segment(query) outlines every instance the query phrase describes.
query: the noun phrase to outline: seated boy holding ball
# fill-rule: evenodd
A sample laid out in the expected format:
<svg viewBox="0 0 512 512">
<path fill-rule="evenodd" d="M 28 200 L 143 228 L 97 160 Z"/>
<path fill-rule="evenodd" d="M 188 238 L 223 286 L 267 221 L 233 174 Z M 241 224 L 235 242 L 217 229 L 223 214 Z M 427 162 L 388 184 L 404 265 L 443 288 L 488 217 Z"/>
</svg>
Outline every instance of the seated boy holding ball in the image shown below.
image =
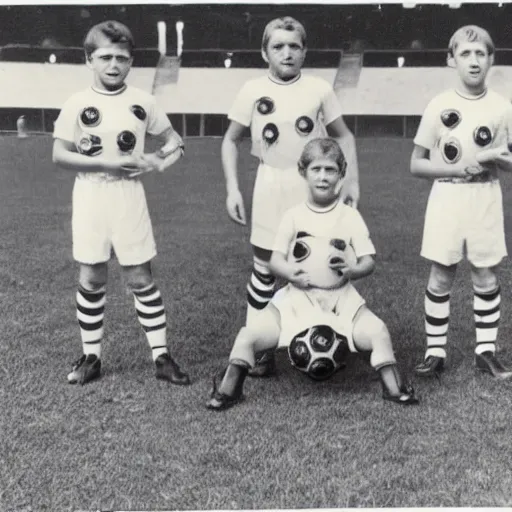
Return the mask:
<svg viewBox="0 0 512 512">
<path fill-rule="evenodd" d="M 166 336 L 166 314 L 160 291 L 153 281 L 151 261 L 157 253 L 143 185 L 138 176 L 145 173 L 165 170 L 183 155 L 183 140 L 173 129 L 165 112 L 159 109 L 153 96 L 124 83 L 132 64 L 133 37 L 129 29 L 117 21 L 108 21 L 94 26 L 88 33 L 84 42 L 87 66 L 93 71 L 93 85 L 71 96 L 63 106 L 55 124 L 53 159 L 58 166 L 77 174 L 73 190 L 72 219 L 73 255 L 79 266 L 79 282 L 76 298 L 77 317 L 80 328 L 83 354 L 76 362 L 68 376 L 68 382 L 84 384 L 101 376 L 101 349 L 107 278 L 107 264 L 114 250 L 128 285 L 133 294 L 137 317 L 150 345 L 157 378 L 181 385 L 189 384 L 189 379 L 170 356 Z M 156 154 L 144 154 L 145 133 L 159 137 L 163 145 Z"/>
<path fill-rule="evenodd" d="M 389 333 L 384 323 L 367 308 L 364 301 L 350 281 L 369 275 L 374 269 L 374 247 L 370 239 L 367 227 L 358 211 L 344 204 L 340 199 L 346 168 L 346 161 L 338 143 L 332 139 L 313 139 L 305 145 L 299 163 L 299 171 L 306 181 L 308 188 L 308 199 L 285 213 L 278 230 L 270 262 L 271 271 L 290 283 L 279 291 L 266 308 L 259 313 L 255 322 L 239 331 L 229 358 L 229 363 L 219 387 L 215 383 L 207 408 L 215 410 L 227 409 L 242 400 L 242 387 L 248 371 L 255 363 L 255 354 L 267 349 L 287 347 L 305 328 L 321 324 L 327 325 L 346 341 L 348 349 L 353 352 L 371 352 L 371 364 L 379 373 L 382 381 L 384 398 L 405 405 L 418 403 L 413 389 L 403 383 L 398 372 Z M 313 264 L 302 264 L 314 256 L 315 247 L 321 239 L 327 239 L 334 248 L 335 258 L 324 260 L 325 266 L 321 266 L 319 259 Z M 356 254 L 350 259 L 350 250 Z"/>
<path fill-rule="evenodd" d="M 494 45 L 487 31 L 477 26 L 464 26 L 456 31 L 450 40 L 448 54 L 448 65 L 456 69 L 458 76 L 458 86 L 436 96 L 426 107 L 414 141 L 415 145 L 411 160 L 411 173 L 416 176 L 434 179 L 426 211 L 421 255 L 432 262 L 425 297 L 425 322 L 427 346 L 423 361 L 416 367 L 416 374 L 427 377 L 439 374 L 445 368 L 447 336 L 450 311 L 450 296 L 458 264 L 464 257 L 469 261 L 474 292 L 473 306 L 476 331 L 475 364 L 477 369 L 500 379 L 512 379 L 512 371 L 505 369 L 495 354 L 500 312 L 500 290 L 496 267 L 507 254 L 505 242 L 502 196 L 497 169 L 506 169 L 510 158 L 508 146 L 512 140 L 512 107 L 509 101 L 486 87 L 486 78 L 494 60 Z"/>
</svg>

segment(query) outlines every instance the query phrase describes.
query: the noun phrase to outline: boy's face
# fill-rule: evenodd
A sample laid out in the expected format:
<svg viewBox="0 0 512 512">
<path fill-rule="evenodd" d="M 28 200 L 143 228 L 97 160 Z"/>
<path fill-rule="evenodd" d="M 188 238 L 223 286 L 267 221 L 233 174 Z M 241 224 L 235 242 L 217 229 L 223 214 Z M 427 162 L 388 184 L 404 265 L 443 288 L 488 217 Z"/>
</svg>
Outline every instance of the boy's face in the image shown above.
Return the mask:
<svg viewBox="0 0 512 512">
<path fill-rule="evenodd" d="M 489 55 L 488 50 L 485 44 L 481 42 L 461 42 L 458 46 L 453 55 L 456 68 L 463 85 L 471 92 L 480 92 L 485 86 L 486 77 L 493 62 L 493 55 Z"/>
<path fill-rule="evenodd" d="M 116 90 L 122 87 L 129 72 L 133 61 L 130 51 L 126 44 L 111 43 L 106 37 L 100 43 L 98 47 L 91 55 L 86 64 L 94 71 L 94 83 L 97 88 L 110 91 Z"/>
<path fill-rule="evenodd" d="M 340 171 L 336 162 L 331 159 L 324 157 L 318 157 L 310 163 L 305 172 L 305 178 L 308 184 L 310 200 L 315 204 L 322 206 L 326 206 L 332 203 L 338 199 L 340 194 L 343 181 Z"/>
<path fill-rule="evenodd" d="M 262 50 L 263 59 L 268 63 L 270 72 L 274 76 L 279 79 L 285 81 L 292 79 L 299 74 L 305 58 L 306 50 L 303 46 L 300 35 L 297 31 L 290 31 L 282 29 L 276 29 L 271 33 L 266 50 Z"/>
</svg>

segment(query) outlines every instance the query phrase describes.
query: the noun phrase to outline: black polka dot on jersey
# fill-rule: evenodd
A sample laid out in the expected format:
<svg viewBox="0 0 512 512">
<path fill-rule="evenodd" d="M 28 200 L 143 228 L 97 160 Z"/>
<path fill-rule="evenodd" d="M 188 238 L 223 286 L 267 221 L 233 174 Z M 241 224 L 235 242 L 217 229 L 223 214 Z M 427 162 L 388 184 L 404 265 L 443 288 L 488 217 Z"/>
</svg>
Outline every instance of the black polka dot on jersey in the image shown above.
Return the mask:
<svg viewBox="0 0 512 512">
<path fill-rule="evenodd" d="M 84 126 L 90 127 L 94 127 L 99 125 L 101 121 L 101 116 L 100 111 L 95 106 L 90 106 L 83 109 L 80 114 L 80 119 Z"/>
<path fill-rule="evenodd" d="M 262 97 L 257 100 L 256 107 L 258 112 L 262 115 L 267 115 L 273 113 L 275 110 L 275 104 L 273 100 L 271 98 L 267 97 Z"/>
<path fill-rule="evenodd" d="M 452 138 L 445 142 L 442 149 L 442 153 L 444 158 L 447 163 L 455 163 L 459 161 L 461 157 L 461 149 L 460 142 L 456 138 Z"/>
<path fill-rule="evenodd" d="M 493 136 L 491 131 L 489 127 L 484 126 L 480 126 L 475 129 L 474 136 L 474 140 L 476 144 L 482 147 L 486 146 L 492 142 Z"/>
<path fill-rule="evenodd" d="M 310 254 L 311 250 L 308 244 L 305 242 L 301 240 L 297 240 L 295 243 L 292 254 L 296 261 L 299 262 L 305 260 Z"/>
<path fill-rule="evenodd" d="M 441 120 L 444 126 L 452 129 L 456 127 L 460 123 L 461 119 L 461 115 L 459 111 L 453 109 L 444 110 L 441 114 Z"/>
<path fill-rule="evenodd" d="M 120 150 L 124 152 L 130 151 L 134 149 L 136 144 L 136 137 L 134 133 L 130 131 L 126 130 L 118 134 L 117 139 L 117 143 Z"/>
<path fill-rule="evenodd" d="M 96 156 L 102 152 L 102 142 L 100 137 L 96 135 L 90 134 L 83 134 L 78 142 L 77 147 L 79 153 L 89 156 Z"/>
<path fill-rule="evenodd" d="M 270 145 L 276 142 L 279 136 L 279 131 L 277 127 L 274 123 L 268 123 L 264 128 L 263 127 L 262 136 L 265 142 Z"/>
<path fill-rule="evenodd" d="M 295 126 L 298 133 L 302 135 L 309 135 L 312 131 L 314 127 L 314 123 L 312 119 L 307 116 L 300 116 L 296 121 Z"/>
<path fill-rule="evenodd" d="M 145 110 L 142 106 L 138 105 L 131 105 L 130 110 L 139 120 L 144 121 L 146 120 L 147 114 Z"/>
<path fill-rule="evenodd" d="M 346 243 L 344 240 L 340 239 L 333 239 L 330 241 L 330 245 L 339 250 L 344 251 L 346 248 Z"/>
</svg>

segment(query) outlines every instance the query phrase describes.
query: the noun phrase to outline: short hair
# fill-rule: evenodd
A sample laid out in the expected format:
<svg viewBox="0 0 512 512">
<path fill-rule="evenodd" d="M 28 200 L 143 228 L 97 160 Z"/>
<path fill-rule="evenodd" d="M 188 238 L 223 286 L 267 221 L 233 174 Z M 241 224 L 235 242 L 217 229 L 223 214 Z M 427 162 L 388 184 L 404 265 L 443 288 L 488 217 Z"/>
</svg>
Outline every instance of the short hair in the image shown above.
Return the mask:
<svg viewBox="0 0 512 512">
<path fill-rule="evenodd" d="M 133 36 L 129 28 L 125 25 L 117 21 L 110 20 L 98 24 L 92 27 L 87 34 L 84 40 L 84 49 L 88 58 L 99 46 L 99 41 L 101 37 L 105 37 L 109 39 L 111 43 L 126 44 L 129 48 L 131 54 L 135 46 Z"/>
<path fill-rule="evenodd" d="M 299 173 L 303 176 L 305 176 L 307 167 L 317 158 L 328 158 L 335 162 L 340 172 L 341 177 L 345 177 L 347 164 L 345 156 L 339 144 L 335 139 L 326 137 L 328 138 L 319 138 L 313 139 L 306 144 L 299 159 L 298 166 Z"/>
<path fill-rule="evenodd" d="M 304 27 L 299 21 L 289 16 L 274 19 L 268 23 L 265 27 L 262 38 L 262 50 L 266 52 L 268 45 L 272 33 L 276 30 L 280 29 L 292 32 L 297 32 L 299 35 L 303 46 L 306 47 L 306 32 Z"/>
<path fill-rule="evenodd" d="M 490 55 L 494 54 L 495 48 L 493 41 L 487 30 L 475 25 L 467 25 L 458 29 L 452 36 L 449 42 L 448 51 L 449 55 L 454 56 L 458 46 L 463 42 L 482 42 L 487 48 L 489 56 Z"/>
</svg>

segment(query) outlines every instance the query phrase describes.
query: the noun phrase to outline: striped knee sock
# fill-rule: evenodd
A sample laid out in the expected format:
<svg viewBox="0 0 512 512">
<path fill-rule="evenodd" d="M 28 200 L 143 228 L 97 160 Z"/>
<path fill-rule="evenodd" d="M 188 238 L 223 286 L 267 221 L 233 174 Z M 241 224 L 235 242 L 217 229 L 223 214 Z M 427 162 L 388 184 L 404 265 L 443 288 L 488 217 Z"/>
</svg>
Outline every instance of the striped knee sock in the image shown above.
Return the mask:
<svg viewBox="0 0 512 512">
<path fill-rule="evenodd" d="M 255 258 L 253 270 L 247 287 L 247 316 L 246 323 L 248 326 L 255 314 L 265 308 L 272 298 L 274 294 L 274 290 L 276 282 L 276 278 L 268 271 L 268 263 Z"/>
<path fill-rule="evenodd" d="M 93 291 L 87 290 L 80 285 L 76 294 L 76 304 L 77 318 L 80 328 L 83 351 L 85 355 L 93 354 L 100 358 L 101 356 L 101 341 L 103 337 L 104 329 L 103 320 L 104 322 L 104 310 L 106 299 L 106 291 L 104 287 L 99 290 Z"/>
<path fill-rule="evenodd" d="M 135 306 L 139 322 L 146 335 L 147 339 L 152 351 L 152 357 L 155 361 L 159 356 L 168 352 L 166 334 L 166 316 L 163 301 L 159 290 L 153 282 L 152 284 L 142 289 L 133 291 Z"/>
<path fill-rule="evenodd" d="M 446 358 L 446 348 L 450 309 L 450 294 L 438 295 L 427 289 L 425 293 L 425 329 L 427 341 L 427 349 L 425 355 L 426 359 L 429 355 Z"/>
<path fill-rule="evenodd" d="M 480 354 L 487 351 L 495 352 L 497 335 L 500 316 L 500 303 L 501 301 L 500 288 L 499 285 L 496 289 L 490 292 L 482 293 L 474 290 L 474 313 L 476 333 L 476 342 L 475 353 Z"/>
</svg>

